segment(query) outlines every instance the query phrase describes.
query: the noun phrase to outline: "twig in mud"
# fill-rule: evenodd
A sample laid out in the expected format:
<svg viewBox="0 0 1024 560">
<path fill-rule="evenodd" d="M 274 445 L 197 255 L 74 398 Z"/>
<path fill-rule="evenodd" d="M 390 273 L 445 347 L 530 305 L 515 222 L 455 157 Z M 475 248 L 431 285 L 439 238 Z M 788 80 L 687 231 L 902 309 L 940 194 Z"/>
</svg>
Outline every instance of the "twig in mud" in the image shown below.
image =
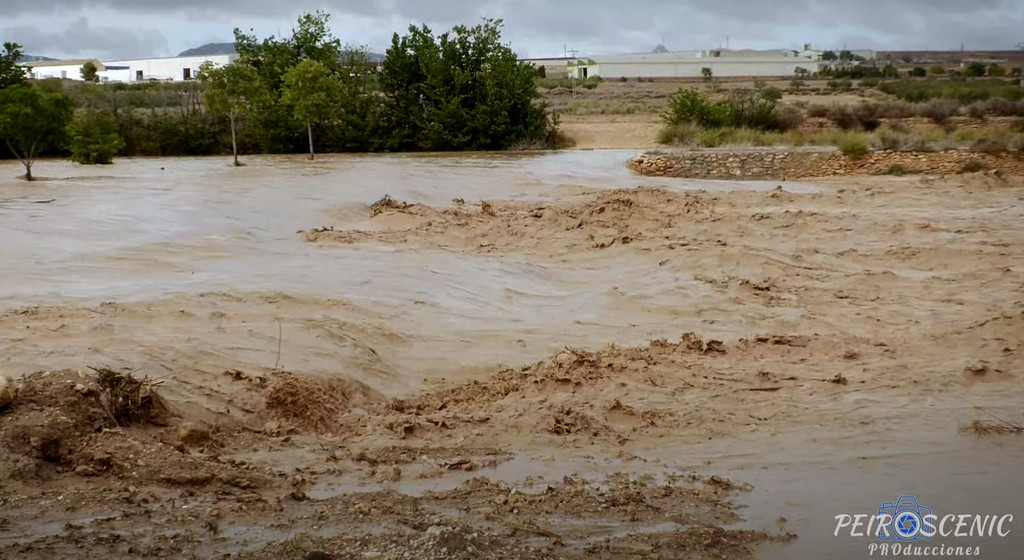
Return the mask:
<svg viewBox="0 0 1024 560">
<path fill-rule="evenodd" d="M 279 330 L 279 336 L 278 343 L 277 356 L 274 368 L 275 370 L 279 369 L 280 360 L 281 356 L 282 340 L 282 324 L 280 319 L 278 320 Z"/>
</svg>

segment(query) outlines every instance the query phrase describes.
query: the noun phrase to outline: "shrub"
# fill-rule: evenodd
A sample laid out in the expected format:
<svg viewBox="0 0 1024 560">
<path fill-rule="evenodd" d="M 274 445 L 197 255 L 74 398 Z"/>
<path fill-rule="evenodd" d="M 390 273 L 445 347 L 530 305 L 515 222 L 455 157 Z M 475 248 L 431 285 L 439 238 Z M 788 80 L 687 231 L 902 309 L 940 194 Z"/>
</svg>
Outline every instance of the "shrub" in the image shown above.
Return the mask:
<svg viewBox="0 0 1024 560">
<path fill-rule="evenodd" d="M 830 111 L 829 107 L 822 105 L 814 105 L 808 108 L 807 113 L 809 117 L 818 118 L 824 118 L 829 116 Z"/>
<path fill-rule="evenodd" d="M 984 171 L 988 169 L 988 166 L 980 160 L 969 160 L 963 164 L 963 165 L 958 172 L 962 174 L 967 173 L 974 173 Z"/>
<path fill-rule="evenodd" d="M 919 107 L 903 101 L 896 101 L 883 103 L 876 106 L 875 113 L 878 117 L 892 119 L 913 117 L 919 115 Z"/>
<path fill-rule="evenodd" d="M 989 135 L 977 139 L 971 144 L 971 150 L 982 153 L 1001 153 L 1010 151 L 1011 139 L 1005 135 Z"/>
<path fill-rule="evenodd" d="M 761 98 L 769 101 L 776 102 L 782 99 L 783 94 L 781 90 L 775 87 L 768 87 L 761 90 L 760 94 Z"/>
<path fill-rule="evenodd" d="M 991 64 L 988 68 L 987 75 L 991 77 L 1004 77 L 1007 73 L 1007 69 L 997 64 Z"/>
<path fill-rule="evenodd" d="M 723 101 L 713 101 L 699 91 L 688 89 L 681 89 L 670 98 L 668 111 L 662 117 L 668 125 L 690 123 L 709 129 L 728 127 L 733 128 L 749 128 L 759 130 L 780 130 L 782 125 L 778 116 L 777 102 L 756 97 L 748 93 L 736 92 Z"/>
<path fill-rule="evenodd" d="M 697 125 L 690 123 L 684 123 L 680 124 L 675 124 L 667 125 L 659 131 L 658 142 L 662 144 L 689 145 L 695 143 L 699 140 L 701 129 Z"/>
<path fill-rule="evenodd" d="M 836 80 L 831 80 L 827 82 L 827 87 L 834 91 L 847 91 L 852 89 L 852 81 L 848 79 L 838 79 Z"/>
<path fill-rule="evenodd" d="M 799 108 L 792 106 L 784 106 L 779 108 L 776 114 L 776 118 L 778 122 L 778 130 L 785 131 L 797 129 L 802 125 L 805 119 L 804 114 Z"/>
<path fill-rule="evenodd" d="M 959 111 L 959 106 L 956 102 L 939 100 L 920 105 L 920 115 L 928 118 L 937 124 L 944 124 L 953 116 L 957 115 Z"/>
<path fill-rule="evenodd" d="M 946 68 L 941 65 L 933 65 L 928 68 L 928 72 L 930 75 L 937 76 L 942 75 L 946 73 Z"/>
<path fill-rule="evenodd" d="M 1001 98 L 997 98 L 970 104 L 966 109 L 968 115 L 975 118 L 982 118 L 988 116 L 1024 116 L 1024 100 L 1018 101 L 1013 101 Z"/>
<path fill-rule="evenodd" d="M 87 110 L 78 114 L 68 128 L 72 161 L 85 165 L 106 164 L 112 163 L 114 155 L 125 147 L 125 143 L 117 131 L 117 123 L 113 115 L 108 112 L 92 110 Z"/>
<path fill-rule="evenodd" d="M 889 127 L 882 127 L 877 133 L 875 137 L 875 143 L 881 150 L 896 151 L 902 151 L 905 147 L 907 143 L 907 139 L 905 135 L 897 132 Z"/>
<path fill-rule="evenodd" d="M 881 173 L 885 175 L 900 176 L 909 174 L 910 172 L 906 167 L 900 164 L 892 164 Z"/>
<path fill-rule="evenodd" d="M 864 136 L 859 134 L 844 134 L 838 138 L 836 144 L 841 153 L 854 160 L 858 160 L 862 158 L 868 153 L 869 149 L 868 143 Z"/>
<path fill-rule="evenodd" d="M 880 84 L 880 80 L 876 78 L 867 78 L 859 80 L 859 86 L 867 88 L 872 88 L 876 87 Z"/>
<path fill-rule="evenodd" d="M 910 75 L 914 77 L 926 77 L 928 72 L 925 68 L 918 66 L 910 70 Z"/>
<path fill-rule="evenodd" d="M 827 117 L 831 120 L 839 127 L 844 130 L 861 130 L 872 131 L 879 127 L 881 122 L 878 112 L 878 106 L 873 104 L 864 103 L 853 106 L 833 106 Z"/>
<path fill-rule="evenodd" d="M 986 68 L 984 64 L 979 62 L 974 62 L 969 65 L 964 71 L 964 75 L 968 77 L 983 77 L 986 73 Z"/>
</svg>

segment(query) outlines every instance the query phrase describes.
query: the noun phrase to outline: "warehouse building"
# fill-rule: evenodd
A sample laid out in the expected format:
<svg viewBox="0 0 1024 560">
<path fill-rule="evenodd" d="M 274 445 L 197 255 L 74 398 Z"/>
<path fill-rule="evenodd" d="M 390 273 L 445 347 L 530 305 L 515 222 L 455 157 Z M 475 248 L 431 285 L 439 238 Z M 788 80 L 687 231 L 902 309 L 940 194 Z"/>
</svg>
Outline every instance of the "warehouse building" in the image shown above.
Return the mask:
<svg viewBox="0 0 1024 560">
<path fill-rule="evenodd" d="M 91 60 L 97 67 L 97 74 L 101 82 L 183 81 L 193 80 L 198 77 L 200 66 L 209 61 L 218 66 L 226 65 L 238 58 L 235 54 L 108 61 Z M 28 69 L 29 77 L 33 79 L 45 79 L 52 78 L 74 80 L 82 80 L 81 69 L 88 60 L 58 60 L 54 61 L 28 62 L 22 64 Z"/>
<path fill-rule="evenodd" d="M 604 79 L 635 78 L 702 78 L 709 69 L 712 77 L 791 77 L 804 71 L 811 75 L 819 70 L 819 55 L 810 51 L 773 50 L 769 51 L 716 49 L 712 50 L 666 52 L 599 56 L 568 62 L 568 75 L 581 79 L 598 76 Z"/>
</svg>

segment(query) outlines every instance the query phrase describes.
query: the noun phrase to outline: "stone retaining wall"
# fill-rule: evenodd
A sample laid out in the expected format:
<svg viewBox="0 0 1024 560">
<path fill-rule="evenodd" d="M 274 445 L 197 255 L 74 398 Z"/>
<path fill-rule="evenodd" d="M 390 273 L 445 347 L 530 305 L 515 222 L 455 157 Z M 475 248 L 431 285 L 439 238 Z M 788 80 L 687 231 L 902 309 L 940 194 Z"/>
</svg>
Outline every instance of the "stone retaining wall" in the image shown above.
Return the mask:
<svg viewBox="0 0 1024 560">
<path fill-rule="evenodd" d="M 872 152 L 856 161 L 836 151 L 706 151 L 648 152 L 629 160 L 628 166 L 639 175 L 654 176 L 723 179 L 787 179 L 851 175 L 876 175 L 897 172 L 911 174 L 941 175 L 983 170 L 994 170 L 1013 175 L 1024 175 L 1024 160 L 1005 154 L 998 155 L 959 151 L 931 152 L 900 152 L 884 151 Z"/>
</svg>

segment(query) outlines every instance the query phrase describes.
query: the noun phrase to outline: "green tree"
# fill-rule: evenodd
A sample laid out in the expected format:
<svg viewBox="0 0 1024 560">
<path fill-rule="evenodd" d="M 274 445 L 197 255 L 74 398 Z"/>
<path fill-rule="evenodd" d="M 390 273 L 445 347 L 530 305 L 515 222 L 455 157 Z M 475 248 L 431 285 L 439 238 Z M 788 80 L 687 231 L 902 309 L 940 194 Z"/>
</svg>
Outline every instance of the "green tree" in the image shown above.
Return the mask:
<svg viewBox="0 0 1024 560">
<path fill-rule="evenodd" d="M 808 68 L 801 67 L 797 67 L 794 69 L 794 73 L 797 78 L 803 80 L 808 76 L 809 72 Z"/>
<path fill-rule="evenodd" d="M 988 68 L 987 72 L 988 76 L 993 77 L 1002 77 L 1007 75 L 1007 69 L 997 64 L 991 64 Z"/>
<path fill-rule="evenodd" d="M 239 167 L 237 129 L 240 119 L 244 117 L 253 105 L 263 97 L 263 91 L 258 73 L 253 67 L 236 61 L 225 66 L 217 67 L 211 62 L 204 63 L 200 69 L 200 81 L 206 85 L 205 100 L 207 108 L 216 115 L 228 117 L 230 124 L 234 165 Z"/>
<path fill-rule="evenodd" d="M 980 77 L 984 76 L 986 72 L 986 68 L 984 64 L 979 62 L 974 62 L 967 66 L 964 71 L 964 75 L 968 77 Z"/>
<path fill-rule="evenodd" d="M 838 57 L 835 52 L 830 50 L 825 50 L 821 56 L 821 60 L 826 61 L 834 61 L 838 59 Z"/>
<path fill-rule="evenodd" d="M 701 73 L 706 82 L 711 80 L 713 76 L 713 72 L 711 68 L 709 67 L 702 67 L 701 69 Z"/>
<path fill-rule="evenodd" d="M 84 82 L 99 82 L 98 67 L 94 61 L 88 61 L 83 64 L 80 73 Z"/>
<path fill-rule="evenodd" d="M 330 33 L 329 14 L 318 12 L 301 16 L 289 37 L 282 38 L 270 37 L 261 41 L 254 35 L 235 30 L 235 47 L 239 55 L 238 63 L 251 66 L 255 70 L 266 93 L 252 106 L 251 119 L 263 150 L 270 152 L 298 152 L 307 141 L 306 134 L 301 133 L 291 107 L 283 101 L 285 74 L 304 60 L 314 60 L 321 63 L 342 86 L 336 105 L 343 110 L 342 118 L 349 130 L 338 136 L 343 147 L 354 149 L 367 149 L 371 144 L 371 138 L 367 132 L 374 105 L 367 94 L 369 78 L 365 50 L 342 47 L 342 42 Z"/>
<path fill-rule="evenodd" d="M 427 26 L 410 26 L 407 36 L 394 35 L 384 65 L 380 72 L 380 84 L 383 101 L 378 128 L 386 141 L 377 148 L 389 150 L 500 150 L 524 144 L 554 145 L 558 137 L 557 124 L 548 113 L 546 105 L 536 100 L 539 96 L 535 83 L 536 71 L 528 62 L 521 62 L 509 46 L 501 42 L 502 20 L 487 19 L 475 27 L 458 26 L 436 37 Z"/>
<path fill-rule="evenodd" d="M 68 128 L 72 161 L 85 165 L 108 164 L 112 163 L 114 155 L 125 147 L 125 143 L 117 131 L 117 123 L 112 113 L 93 109 L 87 109 L 77 114 Z"/>
<path fill-rule="evenodd" d="M 65 131 L 73 110 L 72 100 L 63 93 L 43 92 L 27 85 L 14 85 L 0 89 L 0 136 L 16 158 L 22 163 L 26 170 L 25 179 L 33 181 L 32 167 L 38 157 L 44 150 L 63 146 L 65 138 Z"/>
<path fill-rule="evenodd" d="M 0 56 L 0 90 L 12 86 L 21 85 L 25 83 L 25 68 L 17 63 L 23 55 L 22 46 L 16 43 L 7 42 L 3 43 L 4 51 Z"/>
<path fill-rule="evenodd" d="M 928 72 L 930 75 L 937 76 L 946 74 L 946 68 L 941 65 L 933 65 L 929 67 Z"/>
<path fill-rule="evenodd" d="M 327 67 L 317 60 L 307 59 L 294 66 L 285 74 L 282 101 L 287 105 L 293 108 L 295 116 L 305 124 L 308 136 L 310 161 L 314 159 L 313 124 L 327 121 L 335 111 L 335 101 L 339 95 L 339 83 L 330 73 Z"/>
<path fill-rule="evenodd" d="M 923 77 L 927 76 L 927 71 L 924 67 L 916 66 L 911 71 L 911 76 L 916 77 Z"/>
</svg>

